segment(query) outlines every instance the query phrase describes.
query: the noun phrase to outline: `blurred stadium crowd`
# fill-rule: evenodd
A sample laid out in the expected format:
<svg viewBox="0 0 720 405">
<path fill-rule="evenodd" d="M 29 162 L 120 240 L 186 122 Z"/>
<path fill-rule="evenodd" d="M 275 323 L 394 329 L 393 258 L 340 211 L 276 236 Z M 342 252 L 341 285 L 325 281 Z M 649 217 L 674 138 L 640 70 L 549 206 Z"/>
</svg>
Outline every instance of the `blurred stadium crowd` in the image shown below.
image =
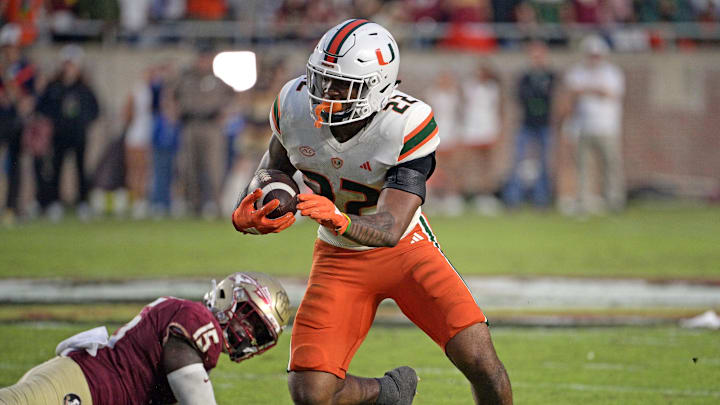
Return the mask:
<svg viewBox="0 0 720 405">
<path fill-rule="evenodd" d="M 699 42 L 718 41 L 720 34 L 716 24 L 720 19 L 720 2 L 713 0 L 295 0 L 4 0 L 0 9 L 3 23 L 10 22 L 18 24 L 23 28 L 22 42 L 27 44 L 37 40 L 90 39 L 119 40 L 142 44 L 163 41 L 172 41 L 193 36 L 220 35 L 240 41 L 271 42 L 281 40 L 316 39 L 330 24 L 350 18 L 367 18 L 389 27 L 400 39 L 411 36 L 418 45 L 482 48 L 506 47 L 516 44 L 514 40 L 541 35 L 557 44 L 567 44 L 574 31 L 584 31 L 589 27 L 602 29 L 618 43 L 616 47 L 631 49 L 646 47 L 660 48 L 667 45 L 668 36 L 686 46 Z M 210 26 L 182 25 L 194 21 L 211 21 L 224 24 Z"/>
<path fill-rule="evenodd" d="M 268 111 L 282 83 L 303 72 L 304 63 L 289 65 L 288 60 L 258 52 L 258 81 L 250 91 L 236 93 L 213 74 L 212 61 L 220 46 L 248 45 L 260 50 L 276 46 L 290 46 L 303 58 L 326 27 L 351 16 L 372 18 L 397 33 L 401 44 L 429 55 L 436 51 L 462 52 L 471 58 L 461 74 L 442 63 L 430 69 L 430 76 L 417 80 L 419 65 L 408 70 L 410 93 L 432 104 L 443 135 L 438 170 L 431 180 L 432 209 L 455 215 L 470 207 L 488 215 L 519 206 L 526 200 L 545 210 L 556 203 L 564 212 L 581 213 L 623 209 L 625 197 L 621 143 L 625 81 L 623 71 L 605 58 L 611 51 L 669 48 L 691 49 L 720 41 L 719 1 L 683 0 L 538 0 L 516 1 L 462 0 L 366 0 L 10 0 L 1 2 L 0 63 L 0 205 L 4 225 L 43 216 L 57 222 L 70 210 L 83 220 L 107 214 L 136 218 L 195 215 L 213 219 L 228 212 L 268 144 Z M 114 85 L 112 99 L 98 95 L 98 82 L 118 80 L 87 61 L 88 46 L 101 55 L 189 45 L 194 49 L 186 59 L 160 58 L 143 64 L 141 73 Z M 603 169 L 603 187 L 587 184 L 585 164 L 593 152 Z M 578 102 L 598 117 L 600 127 L 589 129 L 568 118 L 577 113 Z M 520 55 L 511 74 L 488 57 L 503 49 Z M 553 62 L 547 48 L 577 50 L 585 56 Z M 578 172 L 574 194 L 560 193 L 567 170 Z M 707 118 L 695 131 L 714 125 L 704 100 L 690 106 Z M 590 136 L 572 146 L 558 137 L 561 132 L 581 134 L 585 131 Z M 645 127 L 651 114 L 635 104 L 636 122 Z M 672 23 L 673 34 L 655 34 L 666 28 L 657 22 Z M 33 59 L 38 48 L 46 58 L 44 65 Z M 706 188 L 716 193 L 717 177 Z M 716 94 L 710 87 L 708 101 Z M 644 92 L 635 88 L 633 98 Z"/>
</svg>

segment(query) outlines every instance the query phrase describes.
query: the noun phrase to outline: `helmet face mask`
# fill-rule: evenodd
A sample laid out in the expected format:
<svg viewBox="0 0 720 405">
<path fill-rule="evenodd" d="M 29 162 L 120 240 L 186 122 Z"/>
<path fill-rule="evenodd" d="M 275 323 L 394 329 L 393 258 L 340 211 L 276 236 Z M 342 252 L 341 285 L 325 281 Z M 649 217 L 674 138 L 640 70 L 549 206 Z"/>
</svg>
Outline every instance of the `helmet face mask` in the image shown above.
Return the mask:
<svg viewBox="0 0 720 405">
<path fill-rule="evenodd" d="M 226 311 L 226 315 L 230 320 L 222 326 L 225 340 L 225 347 L 232 361 L 239 362 L 269 349 L 277 343 L 278 336 L 273 330 L 272 323 L 263 316 L 261 311 L 253 305 L 251 301 L 239 302 L 235 311 Z"/>
<path fill-rule="evenodd" d="M 317 69 L 308 63 L 307 70 L 307 80 L 309 97 L 314 118 L 329 126 L 357 121 L 370 115 L 370 109 L 367 97 L 370 89 L 369 80 L 361 78 L 353 78 L 336 74 L 331 71 Z"/>
<path fill-rule="evenodd" d="M 399 54 L 395 40 L 389 32 L 381 26 L 366 20 L 348 20 L 330 29 L 322 38 L 309 58 L 307 65 L 307 82 L 311 114 L 315 122 L 315 127 L 341 125 L 364 119 L 381 110 L 386 104 L 395 88 L 399 64 Z"/>
<path fill-rule="evenodd" d="M 211 311 L 221 325 L 225 350 L 233 361 L 238 362 L 262 353 L 276 345 L 280 334 L 289 321 L 290 311 L 289 300 L 283 287 L 274 279 L 267 275 L 259 273 L 235 273 L 224 280 L 205 294 L 203 302 Z"/>
</svg>

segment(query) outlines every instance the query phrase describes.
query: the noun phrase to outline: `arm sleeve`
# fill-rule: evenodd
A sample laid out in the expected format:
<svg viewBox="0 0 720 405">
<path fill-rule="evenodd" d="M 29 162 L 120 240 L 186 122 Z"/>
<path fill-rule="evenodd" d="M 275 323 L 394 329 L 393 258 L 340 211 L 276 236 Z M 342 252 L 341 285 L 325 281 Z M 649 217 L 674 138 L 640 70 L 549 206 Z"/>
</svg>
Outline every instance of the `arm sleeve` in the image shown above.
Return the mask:
<svg viewBox="0 0 720 405">
<path fill-rule="evenodd" d="M 388 170 L 383 188 L 391 188 L 400 190 L 417 195 L 421 198 L 424 204 L 426 192 L 426 182 L 435 170 L 435 152 L 433 152 L 426 156 L 396 165 Z"/>
<path fill-rule="evenodd" d="M 215 405 L 216 403 L 212 386 L 207 373 L 201 363 L 194 363 L 173 371 L 167 375 L 167 379 L 174 395 L 180 405 L 193 405 L 200 404 Z"/>
</svg>

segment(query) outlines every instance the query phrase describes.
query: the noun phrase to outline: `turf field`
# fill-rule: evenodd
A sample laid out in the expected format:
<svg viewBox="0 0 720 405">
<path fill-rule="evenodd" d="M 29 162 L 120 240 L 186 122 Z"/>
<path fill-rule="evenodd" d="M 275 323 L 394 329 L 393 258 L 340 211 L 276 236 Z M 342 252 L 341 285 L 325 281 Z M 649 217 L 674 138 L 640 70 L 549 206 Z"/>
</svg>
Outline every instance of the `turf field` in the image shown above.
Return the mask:
<svg viewBox="0 0 720 405">
<path fill-rule="evenodd" d="M 493 336 L 497 349 L 509 372 L 517 404 L 714 404 L 720 401 L 720 345 L 716 332 L 683 330 L 672 327 L 642 328 L 506 328 L 493 328 Z M 402 364 L 407 364 L 417 369 L 421 378 L 415 404 L 471 404 L 468 386 L 463 377 L 453 368 L 437 346 L 415 328 L 374 327 L 351 365 L 351 372 L 361 375 L 379 376 L 386 370 Z M 278 346 L 264 355 L 240 364 L 233 363 L 222 356 L 219 367 L 211 373 L 219 404 L 291 404 L 287 390 L 285 369 L 288 358 L 289 333 L 285 333 Z M 98 324 L 58 324 L 46 323 L 33 326 L 28 324 L 0 324 L 4 344 L 0 346 L 0 387 L 13 383 L 29 368 L 50 357 L 57 342 L 72 334 Z"/>
<path fill-rule="evenodd" d="M 529 212 L 519 212 L 492 218 L 471 215 L 458 218 L 431 218 L 431 223 L 445 252 L 462 275 L 509 275 L 528 276 L 545 275 L 654 278 L 665 279 L 720 279 L 720 207 L 655 205 L 630 208 L 624 215 L 577 220 L 551 213 L 545 215 Z M 307 276 L 317 225 L 310 221 L 299 222 L 280 234 L 258 237 L 242 235 L 234 231 L 229 221 L 173 220 L 132 222 L 107 219 L 85 224 L 70 220 L 58 224 L 35 222 L 10 230 L 0 229 L 0 277 L 38 277 L 88 279 L 117 279 L 151 277 L 215 277 L 239 270 L 259 270 L 278 275 Z"/>
<path fill-rule="evenodd" d="M 633 207 L 620 216 L 579 219 L 522 211 L 497 217 L 430 218 L 445 252 L 463 275 L 486 275 L 604 277 L 629 277 L 720 281 L 720 207 L 648 205 Z M 496 347 L 509 372 L 517 404 L 720 404 L 720 339 L 717 331 L 686 330 L 667 326 L 546 328 L 526 327 L 495 327 L 492 332 Z M 281 234 L 258 237 L 237 234 L 228 221 L 170 220 L 133 222 L 107 219 L 84 224 L 70 219 L 59 224 L 38 221 L 0 232 L 0 277 L 117 280 L 139 278 L 220 277 L 235 270 L 261 270 L 276 275 L 306 277 L 317 225 L 308 221 L 300 222 Z M 132 317 L 142 305 L 129 304 L 86 306 L 0 305 L 0 387 L 13 383 L 28 369 L 50 357 L 57 342 L 86 328 L 108 323 L 111 330 Z M 470 404 L 469 388 L 463 377 L 448 362 L 439 349 L 415 327 L 374 326 L 351 366 L 351 372 L 375 377 L 402 363 L 415 367 L 422 378 L 415 404 Z M 238 365 L 223 357 L 212 376 L 220 404 L 290 404 L 284 371 L 288 358 L 289 334 L 284 334 L 278 347 L 263 356 Z M 656 311 L 686 316 L 683 307 Z M 586 309 L 568 308 L 563 312 L 574 313 Z M 505 315 L 523 315 L 523 310 Z M 610 312 L 623 313 L 623 307 Z"/>
</svg>

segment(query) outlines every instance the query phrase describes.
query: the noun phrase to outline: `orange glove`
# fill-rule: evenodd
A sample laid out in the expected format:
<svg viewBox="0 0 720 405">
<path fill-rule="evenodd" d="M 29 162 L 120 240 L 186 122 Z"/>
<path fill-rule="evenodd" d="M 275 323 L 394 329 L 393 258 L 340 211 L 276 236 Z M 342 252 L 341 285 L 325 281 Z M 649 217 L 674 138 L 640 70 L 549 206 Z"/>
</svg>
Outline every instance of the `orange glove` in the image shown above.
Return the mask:
<svg viewBox="0 0 720 405">
<path fill-rule="evenodd" d="M 331 230 L 337 235 L 341 235 L 345 233 L 349 227 L 351 222 L 348 216 L 338 210 L 334 203 L 325 197 L 315 194 L 298 194 L 297 197 L 300 202 L 296 206 L 303 216 L 308 216 L 323 226 Z"/>
<path fill-rule="evenodd" d="M 268 218 L 265 216 L 279 206 L 279 200 L 275 199 L 268 203 L 260 209 L 255 210 L 254 204 L 262 195 L 262 190 L 259 188 L 246 196 L 232 214 L 232 223 L 237 231 L 248 234 L 258 234 L 277 233 L 289 227 L 295 222 L 295 216 L 291 213 L 287 213 L 279 218 L 273 219 Z"/>
</svg>

